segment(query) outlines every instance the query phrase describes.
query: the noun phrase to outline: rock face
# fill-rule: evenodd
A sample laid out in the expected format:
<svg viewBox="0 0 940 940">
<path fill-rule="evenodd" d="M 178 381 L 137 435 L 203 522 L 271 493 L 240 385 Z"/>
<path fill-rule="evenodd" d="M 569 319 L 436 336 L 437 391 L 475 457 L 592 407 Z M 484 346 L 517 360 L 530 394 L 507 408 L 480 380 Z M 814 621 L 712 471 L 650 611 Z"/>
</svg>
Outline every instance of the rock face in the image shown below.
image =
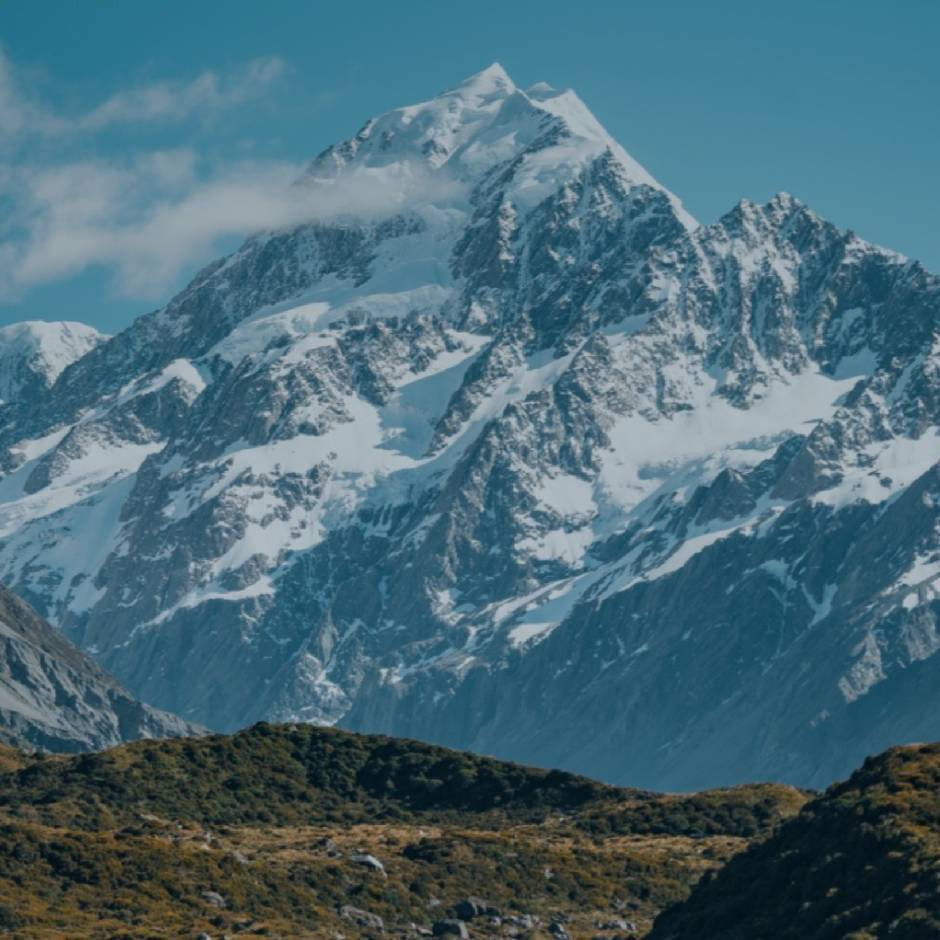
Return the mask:
<svg viewBox="0 0 940 940">
<path fill-rule="evenodd" d="M 144 737 L 165 737 L 195 733 L 199 730 L 181 720 L 140 703 L 26 605 L 4 588 L 0 586 L 0 742 L 57 751 L 93 750 Z"/>
<path fill-rule="evenodd" d="M 522 92 L 497 65 L 432 100 L 370 120 L 356 136 L 318 156 L 298 185 L 306 195 L 357 208 L 286 230 L 263 232 L 199 274 L 181 295 L 67 367 L 52 387 L 4 413 L 0 455 L 0 575 L 145 700 L 223 730 L 266 718 L 324 722 L 417 737 L 645 786 L 684 790 L 757 778 L 824 784 L 888 743 L 940 736 L 938 668 L 940 281 L 917 264 L 841 231 L 786 194 L 762 206 L 744 201 L 714 224 L 701 226 L 610 138 L 576 96 L 540 85 Z M 366 213 L 366 195 L 386 189 L 402 198 Z"/>
</svg>

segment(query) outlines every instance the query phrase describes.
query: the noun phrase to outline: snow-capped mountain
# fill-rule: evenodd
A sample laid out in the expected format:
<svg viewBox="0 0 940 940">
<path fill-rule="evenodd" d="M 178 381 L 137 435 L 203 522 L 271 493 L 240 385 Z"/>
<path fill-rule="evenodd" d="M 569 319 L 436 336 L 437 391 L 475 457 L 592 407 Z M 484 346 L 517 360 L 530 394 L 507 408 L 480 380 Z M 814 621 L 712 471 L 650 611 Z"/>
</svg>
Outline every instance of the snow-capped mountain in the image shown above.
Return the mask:
<svg viewBox="0 0 940 940">
<path fill-rule="evenodd" d="M 20 399 L 28 401 L 52 385 L 64 369 L 107 338 L 91 327 L 77 322 L 56 322 L 28 321 L 0 328 L 0 405 Z"/>
<path fill-rule="evenodd" d="M 175 717 L 138 702 L 111 677 L 18 598 L 0 585 L 0 742 L 55 751 L 72 751 L 98 749 L 145 737 L 166 737 L 197 733 L 201 730 Z"/>
<path fill-rule="evenodd" d="M 386 113 L 317 158 L 297 185 L 298 200 L 323 207 L 309 223 L 254 235 L 234 254 L 205 268 L 178 297 L 67 367 L 53 386 L 7 417 L 0 484 L 0 574 L 144 699 L 223 730 L 263 717 L 311 720 L 404 734 L 641 785 L 683 789 L 764 776 L 823 783 L 891 742 L 940 734 L 938 583 L 940 281 L 917 264 L 838 229 L 786 194 L 760 206 L 744 201 L 714 224 L 702 226 L 604 131 L 577 96 L 540 84 L 523 92 L 495 65 L 429 102 Z"/>
</svg>

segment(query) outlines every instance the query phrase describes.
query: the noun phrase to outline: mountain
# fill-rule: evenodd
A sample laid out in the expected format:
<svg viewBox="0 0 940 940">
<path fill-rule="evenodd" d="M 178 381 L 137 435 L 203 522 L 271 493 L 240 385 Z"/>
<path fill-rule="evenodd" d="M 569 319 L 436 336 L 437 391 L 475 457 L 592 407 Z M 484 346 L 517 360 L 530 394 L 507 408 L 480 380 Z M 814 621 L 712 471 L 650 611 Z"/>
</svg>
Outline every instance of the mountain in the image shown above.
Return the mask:
<svg viewBox="0 0 940 940">
<path fill-rule="evenodd" d="M 0 763 L 0 929 L 24 938 L 259 936 L 290 938 L 324 937 L 421 936 L 463 920 L 474 937 L 562 936 L 615 938 L 646 931 L 653 914 L 687 895 L 697 879 L 798 811 L 808 795 L 783 786 L 753 786 L 680 797 L 622 790 L 557 771 L 536 770 L 413 742 L 320 728 L 260 724 L 237 735 L 141 742 L 100 753 L 61 758 L 8 754 L 8 770 Z"/>
<path fill-rule="evenodd" d="M 702 226 L 604 131 L 575 93 L 537 85 L 522 91 L 495 65 L 430 101 L 384 114 L 315 159 L 296 186 L 297 205 L 311 207 L 305 223 L 252 235 L 237 252 L 206 267 L 180 295 L 68 366 L 50 388 L 4 410 L 0 450 L 0 576 L 144 700 L 224 731 L 263 719 L 319 722 L 409 736 L 644 787 L 689 790 L 760 778 L 823 786 L 891 743 L 940 737 L 938 411 L 940 407 L 940 280 L 920 265 L 838 229 L 791 195 L 740 204 L 716 222 Z"/>
<path fill-rule="evenodd" d="M 28 321 L 0 328 L 0 404 L 17 400 L 28 401 L 52 385 L 64 369 L 107 338 L 91 327 L 75 322 L 56 322 Z"/>
<path fill-rule="evenodd" d="M 849 779 L 807 805 L 769 838 L 730 861 L 716 876 L 703 878 L 686 903 L 669 908 L 656 922 L 649 940 L 679 940 L 709 936 L 738 940 L 772 936 L 781 940 L 836 940 L 840 938 L 890 938 L 898 940 L 927 940 L 940 935 L 940 749 L 937 744 L 894 749 L 869 761 Z"/>
<path fill-rule="evenodd" d="M 191 724 L 142 704 L 14 595 L 0 585 L 0 741 L 55 751 L 74 751 L 101 748 L 143 737 L 163 737 L 193 733 L 197 730 Z"/>
</svg>

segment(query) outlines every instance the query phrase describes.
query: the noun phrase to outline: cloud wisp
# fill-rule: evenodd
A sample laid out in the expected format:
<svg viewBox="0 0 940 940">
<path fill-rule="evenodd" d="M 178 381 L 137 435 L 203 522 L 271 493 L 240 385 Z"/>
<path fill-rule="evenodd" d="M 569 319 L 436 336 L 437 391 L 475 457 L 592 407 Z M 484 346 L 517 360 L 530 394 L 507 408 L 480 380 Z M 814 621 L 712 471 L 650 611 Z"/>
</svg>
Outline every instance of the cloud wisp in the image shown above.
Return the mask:
<svg viewBox="0 0 940 940">
<path fill-rule="evenodd" d="M 286 68 L 277 58 L 258 59 L 224 78 L 209 70 L 189 81 L 168 80 L 120 91 L 80 114 L 62 115 L 31 94 L 21 75 L 0 50 L 0 142 L 0 191 L 0 302 L 21 298 L 37 286 L 65 280 L 93 267 L 107 272 L 115 295 L 147 301 L 162 300 L 184 272 L 205 264 L 236 238 L 260 231 L 343 217 L 374 220 L 422 202 L 459 199 L 459 189 L 441 173 L 432 174 L 424 163 L 400 164 L 374 169 L 342 170 L 323 180 L 304 175 L 302 165 L 284 161 L 210 157 L 196 150 L 188 133 L 176 134 L 186 145 L 143 150 L 130 144 L 115 149 L 113 137 L 117 128 L 136 123 L 178 124 L 188 117 L 242 106 L 271 88 Z M 107 144 L 98 136 L 111 130 Z"/>
<path fill-rule="evenodd" d="M 0 287 L 7 294 L 66 277 L 93 266 L 110 268 L 118 295 L 150 299 L 158 296 L 185 268 L 210 257 L 222 239 L 263 230 L 344 218 L 379 219 L 414 204 L 458 198 L 459 187 L 421 165 L 404 164 L 378 171 L 353 169 L 328 180 L 297 182 L 303 167 L 290 163 L 244 163 L 218 168 L 206 175 L 199 173 L 197 156 L 187 148 L 145 154 L 120 166 L 92 160 L 44 169 L 20 168 L 0 188 L 14 206 L 13 218 L 21 221 L 21 230 L 8 242 L 6 256 L 0 253 L 0 265 L 7 273 Z"/>
<path fill-rule="evenodd" d="M 239 70 L 224 76 L 213 70 L 205 70 L 191 80 L 163 80 L 119 91 L 91 109 L 75 114 L 63 113 L 42 100 L 33 92 L 27 79 L 0 48 L 0 137 L 6 150 L 35 138 L 58 138 L 99 132 L 116 125 L 182 121 L 201 113 L 215 113 L 237 107 L 265 94 L 286 71 L 285 62 L 277 57 L 258 58 L 249 62 Z"/>
</svg>

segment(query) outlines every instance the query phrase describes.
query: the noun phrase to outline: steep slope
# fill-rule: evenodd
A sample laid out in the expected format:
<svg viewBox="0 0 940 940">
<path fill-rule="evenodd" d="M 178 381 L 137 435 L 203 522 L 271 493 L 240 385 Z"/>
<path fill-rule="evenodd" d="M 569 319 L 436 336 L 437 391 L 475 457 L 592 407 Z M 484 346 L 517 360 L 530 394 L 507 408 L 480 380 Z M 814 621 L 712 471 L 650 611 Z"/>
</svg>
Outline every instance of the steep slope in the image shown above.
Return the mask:
<svg viewBox="0 0 940 940">
<path fill-rule="evenodd" d="M 0 741 L 56 751 L 75 751 L 105 747 L 142 737 L 163 737 L 194 732 L 193 725 L 137 702 L 117 683 L 10 592 L 0 585 Z"/>
<path fill-rule="evenodd" d="M 67 368 L 52 388 L 12 411 L 0 440 L 0 575 L 145 700 L 224 730 L 267 718 L 317 721 L 403 734 L 646 786 L 691 789 L 762 777 L 823 785 L 889 742 L 938 736 L 937 632 L 940 281 L 917 264 L 841 231 L 786 194 L 761 205 L 746 202 L 704 227 L 611 139 L 573 92 L 517 88 L 497 65 L 429 101 L 386 113 L 316 159 L 298 185 L 298 198 L 321 206 L 310 223 L 252 236 L 234 255 L 208 266 L 181 295 Z"/>
<path fill-rule="evenodd" d="M 30 400 L 53 384 L 64 369 L 107 338 L 91 327 L 76 322 L 57 322 L 27 321 L 0 328 L 0 405 L 18 400 Z"/>
<path fill-rule="evenodd" d="M 288 937 L 373 936 L 385 933 L 412 938 L 454 915 L 470 922 L 474 937 L 542 933 L 555 923 L 578 937 L 642 931 L 658 908 L 685 895 L 698 877 L 798 810 L 807 796 L 785 787 L 763 785 L 678 798 L 618 789 L 556 771 L 535 770 L 412 742 L 302 726 L 260 725 L 231 737 L 145 742 L 76 758 L 22 758 L 23 766 L 0 775 L 0 826 L 6 850 L 0 859 L 0 927 L 30 938 L 66 933 L 71 937 L 238 935 Z"/>
<path fill-rule="evenodd" d="M 849 779 L 808 805 L 772 837 L 734 859 L 714 877 L 703 879 L 687 902 L 670 909 L 657 920 L 649 940 L 679 940 L 707 935 L 732 940 L 755 940 L 771 936 L 784 940 L 828 940 L 838 938 L 891 938 L 921 940 L 940 937 L 940 745 L 897 748 L 869 761 Z"/>
</svg>

